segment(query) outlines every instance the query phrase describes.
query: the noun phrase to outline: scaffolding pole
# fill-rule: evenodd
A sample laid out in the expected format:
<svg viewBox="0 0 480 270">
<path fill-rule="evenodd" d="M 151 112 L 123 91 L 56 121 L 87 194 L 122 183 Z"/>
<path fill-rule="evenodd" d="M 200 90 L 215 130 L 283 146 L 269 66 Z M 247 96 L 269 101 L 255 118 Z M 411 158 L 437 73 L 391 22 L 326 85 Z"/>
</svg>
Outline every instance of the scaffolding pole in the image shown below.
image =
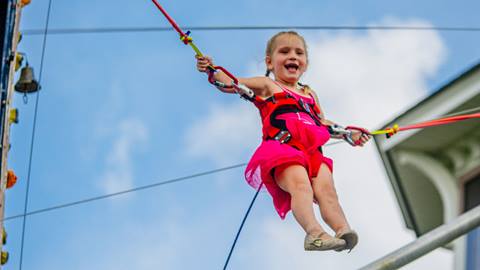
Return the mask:
<svg viewBox="0 0 480 270">
<path fill-rule="evenodd" d="M 423 235 L 413 242 L 359 269 L 362 270 L 378 270 L 397 269 L 409 263 L 435 249 L 449 243 L 460 236 L 465 234 L 479 226 L 480 226 L 480 206 L 477 206 L 448 223 L 440 226 L 433 230 Z"/>
<path fill-rule="evenodd" d="M 0 42 L 3 42 L 2 50 L 0 53 L 0 61 L 3 61 L 0 65 L 0 270 L 8 260 L 9 254 L 2 249 L 6 241 L 6 233 L 4 230 L 3 224 L 5 205 L 5 193 L 8 173 L 7 158 L 10 147 L 10 126 L 12 123 L 9 118 L 12 105 L 12 98 L 14 93 L 13 88 L 13 82 L 15 71 L 17 46 L 19 39 L 20 16 L 23 3 L 19 0 L 4 0 L 1 7 L 3 10 L 2 19 L 0 27 L 3 27 L 3 35 L 0 39 Z"/>
</svg>

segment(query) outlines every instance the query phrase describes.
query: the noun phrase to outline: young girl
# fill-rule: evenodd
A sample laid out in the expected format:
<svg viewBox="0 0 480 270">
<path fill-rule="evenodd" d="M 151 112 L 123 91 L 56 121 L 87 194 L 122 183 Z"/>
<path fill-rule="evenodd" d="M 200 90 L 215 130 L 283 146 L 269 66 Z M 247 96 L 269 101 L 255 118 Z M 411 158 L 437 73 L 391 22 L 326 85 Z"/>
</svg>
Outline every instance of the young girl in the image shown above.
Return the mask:
<svg viewBox="0 0 480 270">
<path fill-rule="evenodd" d="M 251 88 L 257 97 L 254 102 L 261 114 L 263 126 L 263 141 L 252 157 L 246 169 L 245 175 L 249 184 L 257 188 L 263 183 L 273 198 L 274 205 L 282 220 L 291 208 L 296 220 L 306 232 L 304 243 L 304 250 L 350 250 L 358 243 L 358 236 L 350 227 L 339 203 L 332 176 L 332 160 L 323 156 L 321 147 L 332 137 L 348 138 L 355 145 L 363 146 L 369 139 L 368 131 L 358 128 L 347 135 L 338 133 L 339 127 L 325 118 L 318 103 L 318 98 L 308 86 L 298 82 L 308 66 L 308 56 L 305 40 L 297 32 L 289 31 L 275 34 L 267 44 L 265 61 L 267 69 L 266 77 L 238 78 L 239 83 Z M 314 216 L 313 201 L 319 205 L 322 218 L 337 233 L 334 238 L 325 231 Z M 209 56 L 197 57 L 197 69 L 201 72 L 208 72 L 208 66 L 214 64 Z M 214 80 L 228 84 L 232 80 L 221 71 L 215 73 Z M 219 88 L 222 92 L 235 93 L 235 89 Z M 270 72 L 275 76 L 273 81 L 269 76 Z"/>
</svg>

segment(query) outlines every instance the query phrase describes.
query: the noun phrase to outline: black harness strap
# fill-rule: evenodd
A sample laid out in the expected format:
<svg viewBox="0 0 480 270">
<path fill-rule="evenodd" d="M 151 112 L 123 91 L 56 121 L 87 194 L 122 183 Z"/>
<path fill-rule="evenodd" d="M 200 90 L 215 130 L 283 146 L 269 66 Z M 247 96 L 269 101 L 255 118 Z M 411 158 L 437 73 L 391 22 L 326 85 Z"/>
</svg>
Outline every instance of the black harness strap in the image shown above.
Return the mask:
<svg viewBox="0 0 480 270">
<path fill-rule="evenodd" d="M 320 126 L 321 124 L 317 118 L 313 116 L 311 112 L 305 110 L 304 105 L 301 110 L 298 106 L 292 105 L 286 105 L 276 108 L 270 115 L 269 120 L 271 125 L 280 131 L 272 137 L 268 137 L 267 140 L 275 140 L 281 143 L 288 143 L 292 136 L 286 125 L 286 121 L 282 119 L 278 119 L 278 116 L 287 113 L 293 113 L 304 112 L 310 115 L 317 125 Z M 323 153 L 322 147 L 319 145 L 318 150 Z M 266 99 L 271 102 L 276 102 L 274 100 Z M 305 103 L 302 104 L 306 105 Z"/>
</svg>

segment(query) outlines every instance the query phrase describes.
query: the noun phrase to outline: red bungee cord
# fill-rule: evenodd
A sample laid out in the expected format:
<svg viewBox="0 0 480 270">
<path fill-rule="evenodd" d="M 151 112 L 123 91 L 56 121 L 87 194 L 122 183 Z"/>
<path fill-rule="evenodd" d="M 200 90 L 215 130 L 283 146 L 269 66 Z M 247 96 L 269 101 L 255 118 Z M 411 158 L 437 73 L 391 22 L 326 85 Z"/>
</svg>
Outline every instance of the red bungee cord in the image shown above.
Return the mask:
<svg viewBox="0 0 480 270">
<path fill-rule="evenodd" d="M 185 34 L 173 19 L 160 4 L 155 0 L 151 0 L 155 5 L 163 14 L 170 23 L 174 29 L 178 32 L 180 36 L 180 40 L 186 45 L 190 45 L 195 52 L 199 56 L 203 56 L 203 55 L 196 45 L 193 43 L 193 39 L 189 36 L 191 31 L 188 31 Z M 238 85 L 238 79 L 227 70 L 220 66 L 209 66 L 209 71 L 208 78 L 209 82 L 216 86 L 224 88 L 232 88 L 234 85 L 227 85 L 223 83 L 214 80 L 213 75 L 217 70 L 223 71 L 226 75 L 232 79 L 232 84 Z"/>
<path fill-rule="evenodd" d="M 475 113 L 473 114 L 461 115 L 442 118 L 423 122 L 406 126 L 400 127 L 396 124 L 391 128 L 389 128 L 382 130 L 375 131 L 370 133 L 372 135 L 378 135 L 385 134 L 388 138 L 392 136 L 398 132 L 407 130 L 424 128 L 429 127 L 443 125 L 465 120 L 472 119 L 480 119 L 480 113 Z"/>
</svg>

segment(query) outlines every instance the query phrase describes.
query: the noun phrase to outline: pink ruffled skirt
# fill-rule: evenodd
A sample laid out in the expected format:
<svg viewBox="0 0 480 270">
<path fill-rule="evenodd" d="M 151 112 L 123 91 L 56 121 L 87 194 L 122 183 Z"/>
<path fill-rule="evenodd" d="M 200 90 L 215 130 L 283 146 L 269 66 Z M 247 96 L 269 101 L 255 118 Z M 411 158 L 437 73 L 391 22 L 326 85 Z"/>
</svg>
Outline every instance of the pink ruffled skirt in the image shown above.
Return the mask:
<svg viewBox="0 0 480 270">
<path fill-rule="evenodd" d="M 264 140 L 254 153 L 246 168 L 245 174 L 246 180 L 253 188 L 257 189 L 263 183 L 271 196 L 272 196 L 275 209 L 283 220 L 291 208 L 290 201 L 290 195 L 278 186 L 272 174 L 272 170 L 279 166 L 290 164 L 298 164 L 306 168 L 310 178 L 316 177 L 321 164 L 325 163 L 329 169 L 333 172 L 333 161 L 325 156 L 320 152 L 319 147 L 325 144 L 330 139 L 330 134 L 325 126 L 317 126 L 308 114 L 302 113 L 289 113 L 277 117 L 286 121 L 287 128 L 290 132 L 293 138 L 305 148 L 303 151 L 297 149 L 287 144 L 282 144 L 274 140 Z"/>
</svg>

